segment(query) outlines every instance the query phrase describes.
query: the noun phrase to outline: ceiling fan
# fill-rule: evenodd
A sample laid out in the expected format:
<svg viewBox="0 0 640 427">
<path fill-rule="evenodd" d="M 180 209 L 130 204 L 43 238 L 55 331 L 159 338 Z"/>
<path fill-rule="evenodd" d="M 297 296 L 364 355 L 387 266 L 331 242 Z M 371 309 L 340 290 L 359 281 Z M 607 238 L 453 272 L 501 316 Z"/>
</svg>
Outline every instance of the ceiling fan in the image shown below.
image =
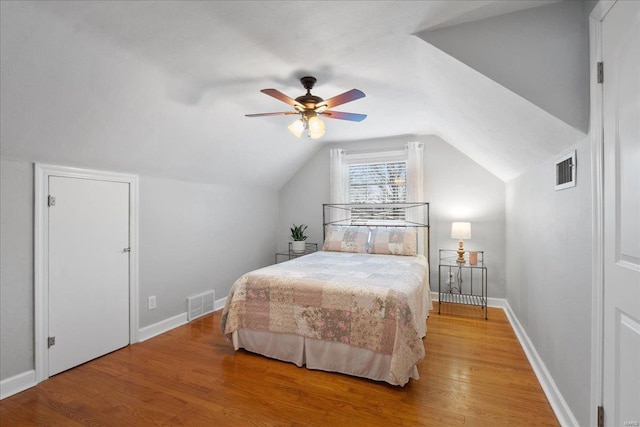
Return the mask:
<svg viewBox="0 0 640 427">
<path fill-rule="evenodd" d="M 264 89 L 260 91 L 294 107 L 294 111 L 251 114 L 246 114 L 246 117 L 254 117 L 284 115 L 298 115 L 301 117 L 287 128 L 298 138 L 306 128 L 308 134 L 312 139 L 316 139 L 322 136 L 325 132 L 323 123 L 318 116 L 323 116 L 327 118 L 360 122 L 366 118 L 366 114 L 351 113 L 334 111 L 330 109 L 336 106 L 365 97 L 364 93 L 356 88 L 326 100 L 314 95 L 310 92 L 318 79 L 310 76 L 300 78 L 301 85 L 307 90 L 307 93 L 294 99 L 275 89 Z"/>
</svg>

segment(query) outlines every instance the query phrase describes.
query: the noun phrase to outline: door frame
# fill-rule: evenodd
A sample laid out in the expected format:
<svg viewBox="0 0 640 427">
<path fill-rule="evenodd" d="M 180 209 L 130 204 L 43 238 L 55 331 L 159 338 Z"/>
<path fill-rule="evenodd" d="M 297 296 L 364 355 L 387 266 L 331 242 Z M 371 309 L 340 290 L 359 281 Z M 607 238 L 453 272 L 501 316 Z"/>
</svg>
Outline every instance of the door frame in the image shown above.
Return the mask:
<svg viewBox="0 0 640 427">
<path fill-rule="evenodd" d="M 139 314 L 139 300 L 138 266 L 139 256 L 138 246 L 139 214 L 139 180 L 137 175 L 35 163 L 34 238 L 34 334 L 35 364 L 36 384 L 49 378 L 49 370 L 47 352 L 47 338 L 49 334 L 48 316 L 49 308 L 48 302 L 49 276 L 49 223 L 47 214 L 50 176 L 128 183 L 129 187 L 129 239 L 130 243 L 129 284 L 129 344 L 138 342 Z"/>
<path fill-rule="evenodd" d="M 591 11 L 589 18 L 590 74 L 590 125 L 592 184 L 592 299 L 591 344 L 591 388 L 590 411 L 590 425 L 598 425 L 598 418 L 597 409 L 603 402 L 604 322 L 604 192 L 603 164 L 604 160 L 603 121 L 603 85 L 597 82 L 597 63 L 602 61 L 602 21 L 617 0 L 600 0 Z"/>
</svg>

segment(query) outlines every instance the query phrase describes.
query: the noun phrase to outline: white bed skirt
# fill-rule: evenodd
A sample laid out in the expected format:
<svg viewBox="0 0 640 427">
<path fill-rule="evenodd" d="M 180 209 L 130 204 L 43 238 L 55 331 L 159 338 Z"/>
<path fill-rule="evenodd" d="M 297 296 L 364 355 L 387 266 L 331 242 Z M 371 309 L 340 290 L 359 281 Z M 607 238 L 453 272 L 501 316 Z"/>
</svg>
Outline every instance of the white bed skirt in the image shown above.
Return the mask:
<svg viewBox="0 0 640 427">
<path fill-rule="evenodd" d="M 241 329 L 233 332 L 232 339 L 235 350 L 242 349 L 275 359 L 293 363 L 300 367 L 305 366 L 309 369 L 337 372 L 379 381 L 384 381 L 393 385 L 402 385 L 406 383 L 399 383 L 390 374 L 391 355 L 379 354 L 367 349 L 355 347 L 339 342 L 328 342 L 291 334 L 284 334 Z M 416 379 L 420 378 L 415 364 L 410 370 L 408 377 Z"/>
</svg>

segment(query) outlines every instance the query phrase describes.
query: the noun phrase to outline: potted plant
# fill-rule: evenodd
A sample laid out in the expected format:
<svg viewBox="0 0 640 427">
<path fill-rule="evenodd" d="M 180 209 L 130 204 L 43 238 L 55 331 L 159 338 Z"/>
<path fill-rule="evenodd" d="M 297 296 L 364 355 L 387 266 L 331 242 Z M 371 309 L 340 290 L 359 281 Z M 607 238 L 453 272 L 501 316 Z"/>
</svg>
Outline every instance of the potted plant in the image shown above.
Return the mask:
<svg viewBox="0 0 640 427">
<path fill-rule="evenodd" d="M 297 226 L 293 223 L 293 227 L 290 228 L 291 232 L 291 238 L 294 240 L 291 244 L 291 251 L 297 254 L 304 253 L 306 244 L 305 245 L 305 241 L 307 237 L 304 233 L 307 228 L 307 226 L 303 224 Z"/>
</svg>

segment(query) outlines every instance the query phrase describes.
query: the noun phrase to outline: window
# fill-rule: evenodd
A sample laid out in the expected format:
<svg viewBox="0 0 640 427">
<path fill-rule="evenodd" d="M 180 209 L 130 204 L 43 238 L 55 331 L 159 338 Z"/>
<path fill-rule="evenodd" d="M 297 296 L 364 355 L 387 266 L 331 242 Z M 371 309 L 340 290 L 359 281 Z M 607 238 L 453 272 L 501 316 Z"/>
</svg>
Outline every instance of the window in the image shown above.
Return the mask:
<svg viewBox="0 0 640 427">
<path fill-rule="evenodd" d="M 386 224 L 408 221 L 422 222 L 421 218 L 413 218 L 414 213 L 409 212 L 407 219 L 402 209 L 376 206 L 382 204 L 417 202 L 423 201 L 423 144 L 419 142 L 409 142 L 403 149 L 372 152 L 349 153 L 339 148 L 330 148 L 330 204 L 363 204 L 357 211 L 352 208 L 348 211 L 333 208 L 329 213 L 329 218 L 333 223 Z"/>
<path fill-rule="evenodd" d="M 350 164 L 348 181 L 349 203 L 406 203 L 406 161 L 393 161 L 391 162 L 382 162 L 358 164 Z M 387 209 L 368 206 L 356 209 L 351 211 L 351 223 L 370 223 L 374 221 L 403 221 L 405 217 L 404 209 Z"/>
</svg>

